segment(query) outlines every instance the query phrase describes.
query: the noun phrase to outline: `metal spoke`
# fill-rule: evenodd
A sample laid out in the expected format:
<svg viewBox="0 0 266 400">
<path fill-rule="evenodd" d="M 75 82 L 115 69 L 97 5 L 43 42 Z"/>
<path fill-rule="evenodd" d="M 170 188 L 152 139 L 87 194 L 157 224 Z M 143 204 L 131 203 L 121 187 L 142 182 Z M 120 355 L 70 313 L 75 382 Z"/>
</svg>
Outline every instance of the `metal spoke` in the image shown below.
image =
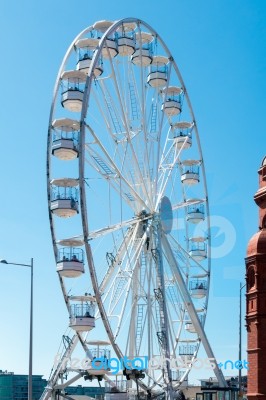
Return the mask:
<svg viewBox="0 0 266 400">
<path fill-rule="evenodd" d="M 214 372 L 216 376 L 221 387 L 226 387 L 227 385 L 224 377 L 219 368 L 213 353 L 205 332 L 200 321 L 194 305 L 191 301 L 189 293 L 186 286 L 185 282 L 181 273 L 177 262 L 175 258 L 170 245 L 165 235 L 162 233 L 162 244 L 165 250 L 165 253 L 174 275 L 180 289 L 180 292 L 184 300 L 184 304 L 193 324 L 198 332 L 208 357 L 215 364 Z"/>
</svg>

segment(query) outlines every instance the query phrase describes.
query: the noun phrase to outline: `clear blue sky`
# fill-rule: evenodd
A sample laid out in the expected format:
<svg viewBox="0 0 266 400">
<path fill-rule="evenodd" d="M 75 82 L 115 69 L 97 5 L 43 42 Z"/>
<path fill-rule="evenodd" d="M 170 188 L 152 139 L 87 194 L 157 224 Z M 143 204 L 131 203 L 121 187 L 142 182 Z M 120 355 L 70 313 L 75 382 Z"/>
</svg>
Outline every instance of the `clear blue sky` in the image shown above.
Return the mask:
<svg viewBox="0 0 266 400">
<path fill-rule="evenodd" d="M 34 373 L 48 375 L 62 335 L 67 325 L 68 318 L 55 270 L 48 220 L 46 193 L 46 147 L 48 120 L 53 88 L 60 63 L 69 45 L 79 32 L 96 21 L 104 19 L 116 20 L 125 17 L 137 17 L 149 23 L 163 38 L 174 56 L 186 84 L 197 120 L 207 173 L 211 213 L 230 223 L 213 241 L 217 251 L 223 246 L 231 251 L 225 256 L 213 259 L 211 294 L 206 329 L 218 360 L 237 359 L 238 333 L 239 283 L 244 281 L 244 260 L 247 241 L 257 229 L 257 209 L 252 199 L 258 183 L 257 170 L 266 150 L 264 119 L 266 112 L 266 51 L 266 3 L 259 0 L 196 0 L 160 1 L 137 0 L 130 2 L 100 0 L 93 2 L 82 0 L 76 3 L 59 0 L 38 2 L 31 0 L 17 2 L 0 0 L 1 104 L 1 158 L 0 257 L 11 261 L 26 263 L 34 256 L 35 273 Z M 28 346 L 29 270 L 0 264 L 0 308 L 1 312 L 0 347 L 0 368 L 27 374 Z M 218 233 L 220 226 L 214 226 L 212 231 Z"/>
</svg>

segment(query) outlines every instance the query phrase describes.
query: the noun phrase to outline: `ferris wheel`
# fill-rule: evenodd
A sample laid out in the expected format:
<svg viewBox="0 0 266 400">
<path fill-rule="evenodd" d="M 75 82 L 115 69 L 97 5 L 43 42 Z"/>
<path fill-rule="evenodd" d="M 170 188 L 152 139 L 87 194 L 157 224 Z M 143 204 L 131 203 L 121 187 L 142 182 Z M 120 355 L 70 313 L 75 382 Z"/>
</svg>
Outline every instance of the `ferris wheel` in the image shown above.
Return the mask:
<svg viewBox="0 0 266 400">
<path fill-rule="evenodd" d="M 81 32 L 71 45 L 65 56 L 57 78 L 51 110 L 47 145 L 47 183 L 50 224 L 58 275 L 66 305 L 70 316 L 70 326 L 74 333 L 72 344 L 80 342 L 86 354 L 92 354 L 90 346 L 96 339 L 107 340 L 115 357 L 152 361 L 142 369 L 145 375 L 138 383 L 143 390 L 150 395 L 163 392 L 173 399 L 175 390 L 184 382 L 196 359 L 200 343 L 204 346 L 208 357 L 213 359 L 214 371 L 221 386 L 227 385 L 217 365 L 204 330 L 207 312 L 210 277 L 210 228 L 208 200 L 204 164 L 196 122 L 187 92 L 174 58 L 157 32 L 142 20 L 127 18 L 116 22 L 100 21 Z M 104 378 L 110 381 L 107 371 L 100 371 Z M 131 372 L 132 388 L 137 378 Z M 59 377 L 60 361 L 54 379 Z M 73 352 L 70 345 L 66 354 Z"/>
</svg>

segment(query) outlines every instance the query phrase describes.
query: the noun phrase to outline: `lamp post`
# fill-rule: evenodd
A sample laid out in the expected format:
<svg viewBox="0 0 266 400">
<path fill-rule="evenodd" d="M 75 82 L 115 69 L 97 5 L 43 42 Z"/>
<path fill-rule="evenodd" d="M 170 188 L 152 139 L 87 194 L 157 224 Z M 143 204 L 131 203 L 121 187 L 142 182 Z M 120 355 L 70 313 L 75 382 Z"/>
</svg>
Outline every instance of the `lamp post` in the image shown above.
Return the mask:
<svg viewBox="0 0 266 400">
<path fill-rule="evenodd" d="M 241 282 L 240 282 L 239 301 L 239 360 L 242 361 L 242 300 L 241 302 L 242 296 L 242 289 L 246 286 L 246 282 L 243 286 Z M 240 368 L 239 371 L 238 381 L 239 389 L 239 397 L 241 400 L 242 396 L 242 368 Z"/>
<path fill-rule="evenodd" d="M 23 266 L 31 268 L 31 277 L 30 296 L 30 325 L 29 346 L 29 362 L 28 393 L 28 400 L 32 400 L 32 372 L 33 344 L 33 258 L 31 258 L 31 263 L 29 264 L 25 264 L 9 262 L 5 260 L 0 260 L 0 263 L 12 265 Z"/>
</svg>

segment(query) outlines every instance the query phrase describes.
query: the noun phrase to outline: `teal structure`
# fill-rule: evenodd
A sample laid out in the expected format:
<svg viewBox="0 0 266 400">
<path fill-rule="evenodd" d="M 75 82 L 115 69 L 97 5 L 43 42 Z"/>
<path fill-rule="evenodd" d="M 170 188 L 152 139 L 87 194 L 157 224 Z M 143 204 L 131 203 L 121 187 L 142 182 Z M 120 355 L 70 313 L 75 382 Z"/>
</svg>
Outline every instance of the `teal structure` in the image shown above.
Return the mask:
<svg viewBox="0 0 266 400">
<path fill-rule="evenodd" d="M 28 375 L 18 375 L 11 372 L 4 371 L 0 370 L 0 400 L 28 400 Z M 43 379 L 42 375 L 33 375 L 33 387 L 32 400 L 39 400 L 40 397 L 44 389 L 47 384 L 47 380 Z"/>
<path fill-rule="evenodd" d="M 4 371 L 0 370 L 0 400 L 28 400 L 28 375 L 19 375 L 12 372 Z M 69 395 L 85 395 L 96 398 L 99 400 L 103 398 L 105 393 L 105 387 L 84 387 L 80 385 L 78 386 L 71 386 L 65 389 L 65 393 Z M 47 385 L 47 380 L 41 375 L 33 375 L 33 393 L 32 400 L 39 400 L 44 390 Z"/>
</svg>

